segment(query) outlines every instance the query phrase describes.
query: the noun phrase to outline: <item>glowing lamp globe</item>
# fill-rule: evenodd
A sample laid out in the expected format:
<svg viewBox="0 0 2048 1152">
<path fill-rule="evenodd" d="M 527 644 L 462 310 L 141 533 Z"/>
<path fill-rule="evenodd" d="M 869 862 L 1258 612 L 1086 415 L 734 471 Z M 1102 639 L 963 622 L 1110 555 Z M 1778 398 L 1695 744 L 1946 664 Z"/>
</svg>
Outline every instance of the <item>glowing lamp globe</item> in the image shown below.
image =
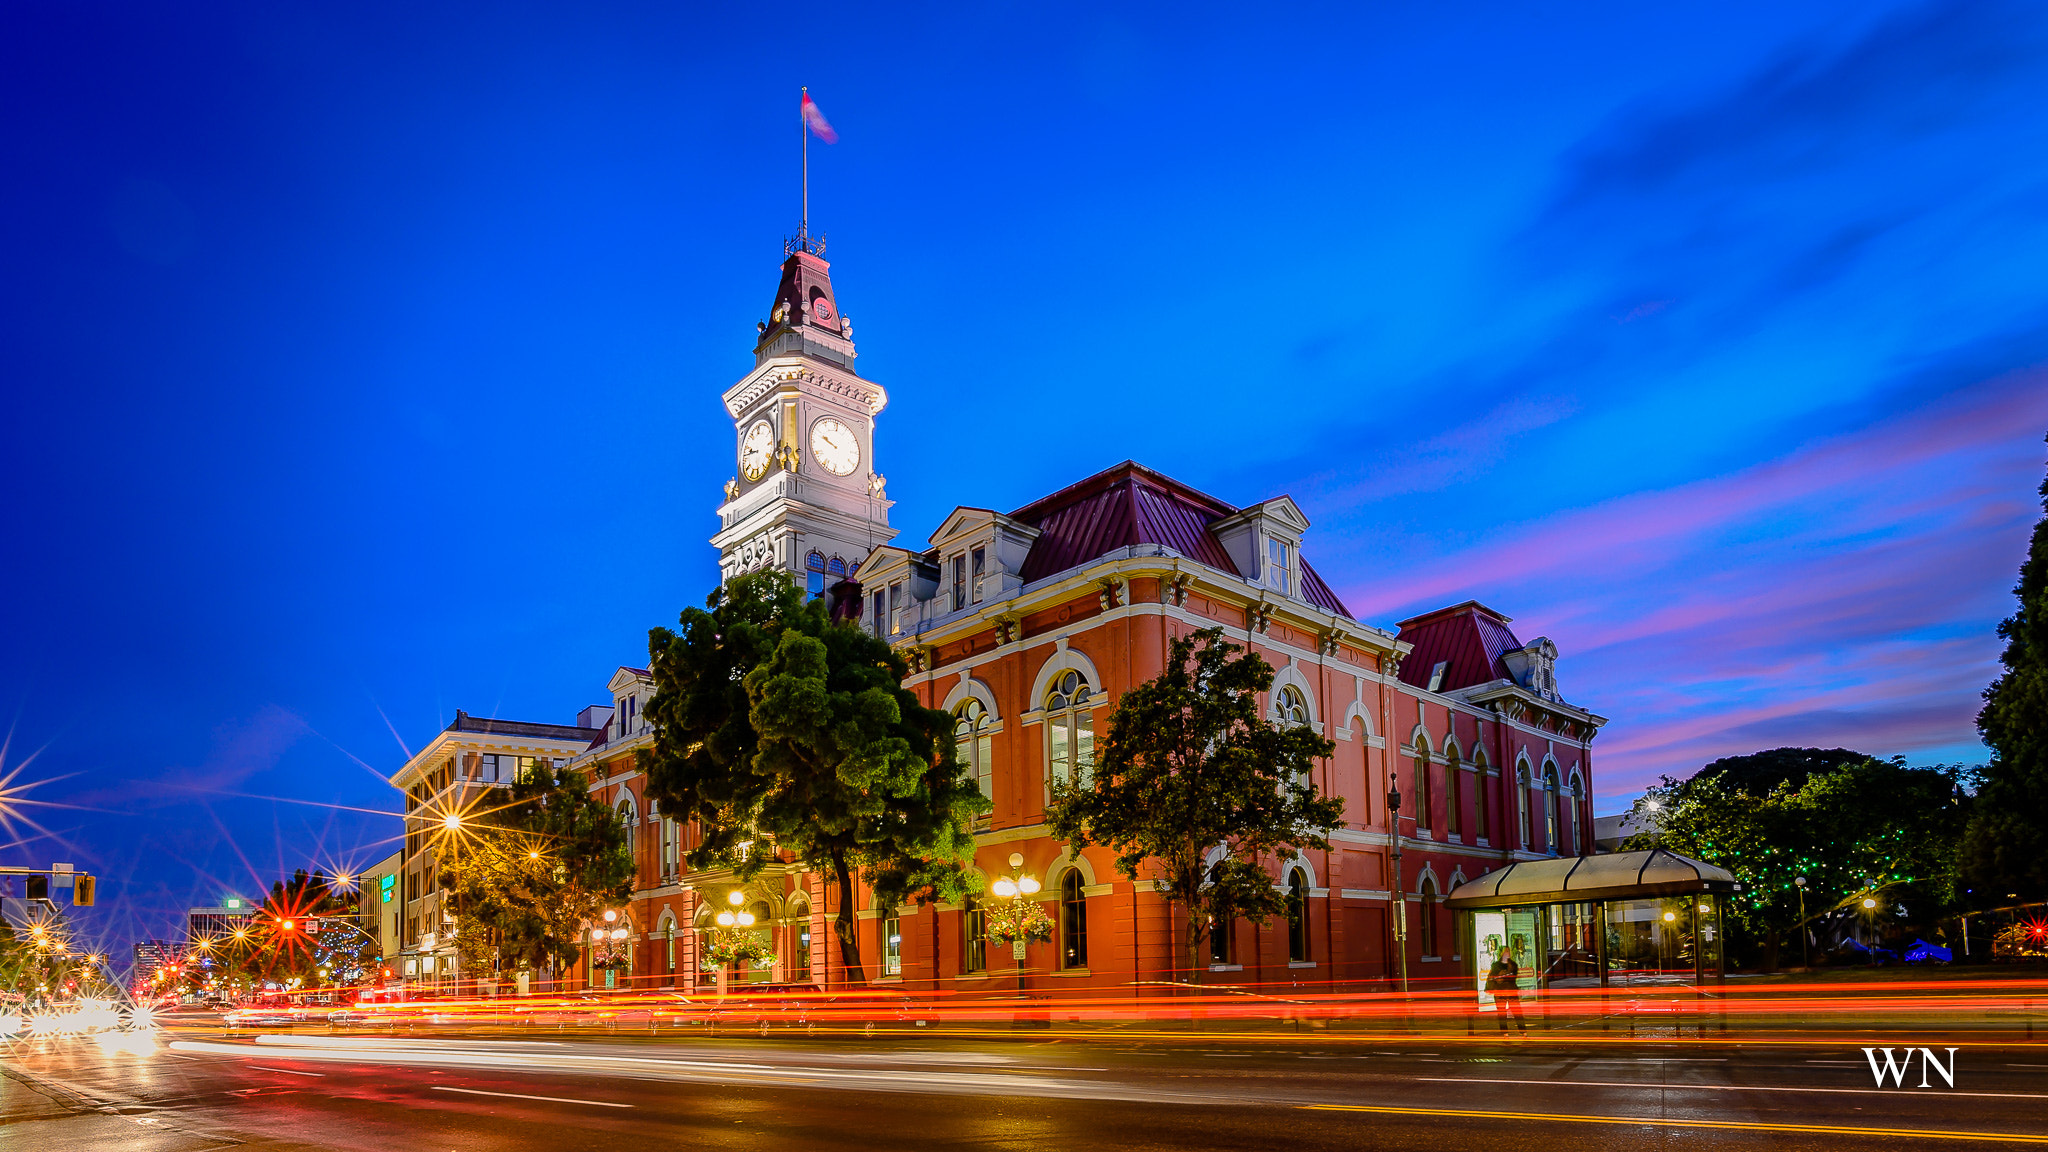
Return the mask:
<svg viewBox="0 0 2048 1152">
<path fill-rule="evenodd" d="M 1027 875 L 1020 878 L 1017 883 L 1018 891 L 1027 896 L 1037 893 L 1041 887 L 1040 882 L 1034 877 Z"/>
<path fill-rule="evenodd" d="M 735 922 L 734 914 L 728 911 L 718 913 L 714 920 L 722 927 L 730 927 L 734 926 Z"/>
<path fill-rule="evenodd" d="M 744 894 L 738 890 L 729 892 L 727 900 L 730 905 L 737 907 L 744 903 L 745 899 Z"/>
<path fill-rule="evenodd" d="M 452 831 L 459 829 L 461 822 L 461 818 L 459 814 L 455 813 L 450 813 L 443 817 L 442 823 L 445 830 Z"/>
<path fill-rule="evenodd" d="M 1018 889 L 1014 881 L 1005 876 L 992 882 L 992 890 L 995 895 L 1004 898 L 1010 898 L 1017 895 Z"/>
<path fill-rule="evenodd" d="M 1875 909 L 1877 902 L 1874 898 L 1865 898 L 1861 905 L 1867 910 Z"/>
<path fill-rule="evenodd" d="M 1663 913 L 1663 920 L 1666 922 L 1675 922 L 1676 916 L 1674 912 L 1668 912 Z"/>
<path fill-rule="evenodd" d="M 603 915 L 603 919 L 607 922 L 613 922 L 617 920 L 618 914 L 616 910 L 606 910 Z"/>
<path fill-rule="evenodd" d="M 738 925 L 742 927 L 751 927 L 755 922 L 755 917 L 749 912 L 742 912 L 737 914 L 735 918 Z"/>
</svg>

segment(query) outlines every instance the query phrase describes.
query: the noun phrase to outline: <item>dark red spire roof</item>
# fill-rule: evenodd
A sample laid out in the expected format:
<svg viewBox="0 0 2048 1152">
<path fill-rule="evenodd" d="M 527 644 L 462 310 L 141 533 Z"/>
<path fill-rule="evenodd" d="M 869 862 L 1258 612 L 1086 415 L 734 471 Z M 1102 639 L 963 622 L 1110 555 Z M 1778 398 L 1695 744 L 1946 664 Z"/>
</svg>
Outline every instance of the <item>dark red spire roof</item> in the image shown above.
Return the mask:
<svg viewBox="0 0 2048 1152">
<path fill-rule="evenodd" d="M 1426 690 L 1437 663 L 1448 663 L 1437 691 L 1452 691 L 1501 679 L 1514 679 L 1502 658 L 1505 653 L 1524 647 L 1508 626 L 1510 619 L 1473 600 L 1430 612 L 1401 622 L 1398 639 L 1415 645 L 1400 667 L 1401 681 Z"/>
<path fill-rule="evenodd" d="M 1086 564 L 1114 550 L 1141 545 L 1163 546 L 1223 572 L 1243 576 L 1210 529 L 1211 524 L 1240 510 L 1133 461 L 1126 461 L 1012 512 L 1009 517 L 1040 529 L 1019 576 L 1026 584 Z M 1301 563 L 1303 598 L 1323 610 L 1349 618 L 1351 614 L 1304 558 Z"/>
</svg>

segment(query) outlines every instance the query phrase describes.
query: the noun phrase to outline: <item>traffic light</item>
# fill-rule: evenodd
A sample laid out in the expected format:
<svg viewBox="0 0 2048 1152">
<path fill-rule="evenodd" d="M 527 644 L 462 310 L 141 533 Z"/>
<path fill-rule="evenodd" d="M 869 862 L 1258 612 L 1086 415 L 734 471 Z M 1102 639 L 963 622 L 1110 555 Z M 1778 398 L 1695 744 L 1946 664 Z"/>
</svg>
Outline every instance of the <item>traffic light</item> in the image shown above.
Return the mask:
<svg viewBox="0 0 2048 1152">
<path fill-rule="evenodd" d="M 29 901 L 49 899 L 49 877 L 42 875 L 30 875 L 25 878 L 25 896 Z"/>
<path fill-rule="evenodd" d="M 90 907 L 94 905 L 95 893 L 95 880 L 90 874 L 77 874 L 74 880 L 73 895 L 73 902 L 75 907 Z"/>
</svg>

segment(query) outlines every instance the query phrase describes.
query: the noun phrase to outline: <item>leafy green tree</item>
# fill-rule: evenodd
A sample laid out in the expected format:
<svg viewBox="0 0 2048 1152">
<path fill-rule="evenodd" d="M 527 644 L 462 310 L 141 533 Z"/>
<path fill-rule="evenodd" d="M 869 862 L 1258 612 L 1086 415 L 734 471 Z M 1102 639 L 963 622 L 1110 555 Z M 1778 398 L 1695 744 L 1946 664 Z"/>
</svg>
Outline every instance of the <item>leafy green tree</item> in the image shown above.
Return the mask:
<svg viewBox="0 0 2048 1152">
<path fill-rule="evenodd" d="M 1979 732 L 1993 754 L 1983 773 L 1975 815 L 1964 839 L 1964 873 L 1976 906 L 2003 904 L 2015 897 L 2026 903 L 2048 898 L 2048 515 L 2036 524 L 2015 592 L 2020 604 L 2014 614 L 1999 624 L 1998 635 L 2007 642 L 2001 659 L 2005 672 L 1984 691 L 1985 704 L 1978 718 Z M 2048 511 L 2048 479 L 2041 486 L 2044 511 Z"/>
<path fill-rule="evenodd" d="M 1628 849 L 1658 846 L 1729 869 L 1744 886 L 1727 904 L 1734 928 L 1762 947 L 1764 967 L 1775 969 L 1783 936 L 1801 927 L 1799 877 L 1806 877 L 1806 921 L 1820 920 L 1876 894 L 1882 898 L 1886 917 L 1932 923 L 1954 902 L 1956 850 L 1968 810 L 1963 787 L 1969 772 L 1956 766 L 1907 767 L 1901 758 L 1836 760 L 1833 753 L 1810 755 L 1818 750 L 1780 749 L 1742 758 L 1753 771 L 1717 771 L 1712 764 L 1685 781 L 1667 777 L 1637 802 L 1633 817 L 1652 830 L 1630 839 Z M 1803 760 L 1813 767 L 1801 776 L 1780 769 Z"/>
<path fill-rule="evenodd" d="M 607 909 L 619 907 L 631 897 L 634 865 L 626 846 L 626 833 L 616 814 L 591 795 L 586 777 L 578 771 L 539 760 L 515 780 L 503 805 L 468 817 L 460 830 L 444 834 L 435 849 L 447 885 L 457 894 L 455 942 L 466 967 L 474 971 L 523 965 L 559 971 L 577 962 L 587 926 Z"/>
<path fill-rule="evenodd" d="M 678 629 L 650 631 L 650 669 L 657 691 L 645 710 L 655 729 L 653 746 L 636 754 L 662 812 L 696 824 L 699 838 L 688 859 L 694 869 L 727 868 L 748 879 L 778 858 L 832 876 L 839 895 L 835 926 L 843 964 L 856 982 L 864 979 L 855 932 L 854 876 L 863 874 L 879 901 L 961 897 L 972 889 L 973 817 L 991 807 L 961 769 L 950 738 L 951 717 L 923 706 L 901 683 L 907 666 L 886 643 L 849 622 L 831 620 L 823 600 L 808 600 L 787 574 L 768 573 L 736 579 L 680 615 Z"/>
<path fill-rule="evenodd" d="M 1162 674 L 1119 697 L 1091 779 L 1054 782 L 1048 825 L 1077 849 L 1094 842 L 1115 850 L 1117 867 L 1134 881 L 1152 860 L 1170 898 L 1185 910 L 1184 965 L 1196 970 L 1202 926 L 1248 918 L 1260 923 L 1287 909 L 1266 868 L 1265 857 L 1330 847 L 1325 833 L 1342 821 L 1342 799 L 1320 797 L 1310 778 L 1315 761 L 1331 756 L 1335 746 L 1308 727 L 1276 724 L 1261 716 L 1257 696 L 1271 688 L 1275 670 L 1260 656 L 1226 640 L 1220 627 L 1173 638 Z M 1228 846 L 1227 857 L 1206 870 L 1203 859 L 1217 845 Z"/>
</svg>

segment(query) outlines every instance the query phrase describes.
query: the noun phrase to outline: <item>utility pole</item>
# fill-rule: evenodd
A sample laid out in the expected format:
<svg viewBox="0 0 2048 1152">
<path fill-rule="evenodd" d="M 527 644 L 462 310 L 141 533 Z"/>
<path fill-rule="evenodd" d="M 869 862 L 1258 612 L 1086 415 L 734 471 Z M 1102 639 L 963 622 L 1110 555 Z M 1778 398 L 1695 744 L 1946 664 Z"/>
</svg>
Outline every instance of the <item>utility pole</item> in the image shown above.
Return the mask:
<svg viewBox="0 0 2048 1152">
<path fill-rule="evenodd" d="M 1393 842 L 1393 875 L 1392 908 L 1394 915 L 1394 934 L 1401 990 L 1405 996 L 1409 991 L 1408 965 L 1406 955 L 1405 895 L 1402 867 L 1402 847 L 1400 829 L 1400 812 L 1401 796 L 1391 758 L 1389 762 L 1390 787 L 1387 796 L 1390 826 Z"/>
</svg>

